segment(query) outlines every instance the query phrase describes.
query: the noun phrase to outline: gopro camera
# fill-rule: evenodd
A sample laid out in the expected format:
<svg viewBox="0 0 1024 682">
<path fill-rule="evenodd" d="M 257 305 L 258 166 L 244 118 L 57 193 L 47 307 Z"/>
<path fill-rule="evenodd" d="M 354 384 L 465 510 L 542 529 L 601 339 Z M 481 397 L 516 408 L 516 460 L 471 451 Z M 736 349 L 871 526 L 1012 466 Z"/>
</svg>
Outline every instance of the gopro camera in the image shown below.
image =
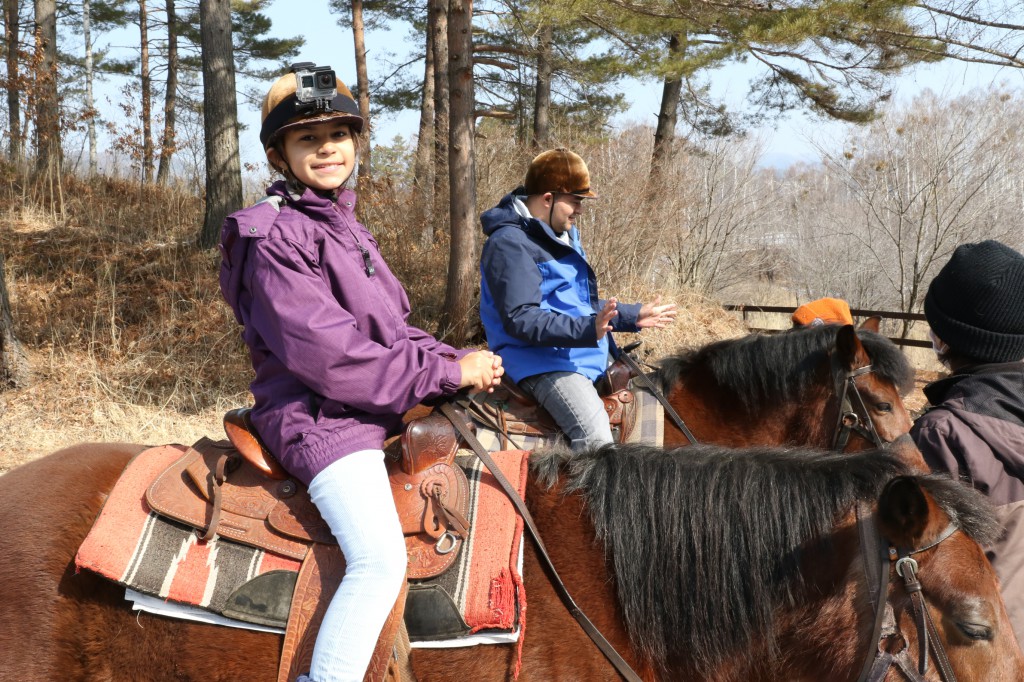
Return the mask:
<svg viewBox="0 0 1024 682">
<path fill-rule="evenodd" d="M 291 69 L 296 75 L 296 96 L 299 108 L 327 110 L 337 94 L 335 71 L 328 66 L 317 66 L 311 62 L 304 62 L 291 65 Z"/>
</svg>

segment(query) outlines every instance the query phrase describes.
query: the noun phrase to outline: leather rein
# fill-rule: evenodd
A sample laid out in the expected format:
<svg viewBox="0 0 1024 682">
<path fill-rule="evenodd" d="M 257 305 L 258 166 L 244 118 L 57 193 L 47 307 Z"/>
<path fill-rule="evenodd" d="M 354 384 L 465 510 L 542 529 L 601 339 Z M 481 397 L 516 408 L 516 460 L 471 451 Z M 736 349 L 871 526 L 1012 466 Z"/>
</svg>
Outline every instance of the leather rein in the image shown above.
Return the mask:
<svg viewBox="0 0 1024 682">
<path fill-rule="evenodd" d="M 929 661 L 929 648 L 936 661 L 941 679 L 945 682 L 956 682 L 956 677 L 925 601 L 923 590 L 918 578 L 919 564 L 912 556 L 934 548 L 950 537 L 959 529 L 951 524 L 931 543 L 915 549 L 893 546 L 882 542 L 870 508 L 863 504 L 857 506 L 857 521 L 861 537 L 862 552 L 869 589 L 869 597 L 875 613 L 875 624 L 869 644 L 874 644 L 876 649 L 873 655 L 869 651 L 858 682 L 882 682 L 895 665 L 909 682 L 925 682 Z M 917 631 L 918 662 L 916 667 L 909 655 L 909 644 L 899 628 L 887 588 L 892 573 L 891 565 L 898 577 L 902 578 L 904 588 L 910 598 Z"/>
<path fill-rule="evenodd" d="M 523 519 L 524 525 L 537 547 L 539 561 L 548 573 L 554 588 L 568 610 L 621 676 L 628 682 L 642 682 L 641 678 L 628 664 L 574 601 L 559 576 L 542 540 L 530 513 L 523 500 L 473 433 L 470 426 L 450 402 L 441 402 L 438 409 L 448 419 L 459 434 L 489 470 Z"/>
</svg>

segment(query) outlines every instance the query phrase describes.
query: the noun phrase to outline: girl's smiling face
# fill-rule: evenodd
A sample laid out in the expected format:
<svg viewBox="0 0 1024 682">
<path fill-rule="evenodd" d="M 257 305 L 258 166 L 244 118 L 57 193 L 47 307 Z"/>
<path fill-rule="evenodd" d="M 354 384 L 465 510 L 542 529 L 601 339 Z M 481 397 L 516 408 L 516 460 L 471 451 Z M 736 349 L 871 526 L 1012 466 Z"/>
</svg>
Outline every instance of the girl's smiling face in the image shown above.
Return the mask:
<svg viewBox="0 0 1024 682">
<path fill-rule="evenodd" d="M 281 149 L 284 155 L 283 160 L 275 148 L 268 150 L 268 160 L 279 169 L 286 163 L 291 172 L 300 183 L 313 189 L 327 191 L 334 190 L 344 185 L 354 170 L 356 156 L 355 143 L 348 124 L 331 119 L 323 122 L 289 128 L 283 132 Z"/>
</svg>

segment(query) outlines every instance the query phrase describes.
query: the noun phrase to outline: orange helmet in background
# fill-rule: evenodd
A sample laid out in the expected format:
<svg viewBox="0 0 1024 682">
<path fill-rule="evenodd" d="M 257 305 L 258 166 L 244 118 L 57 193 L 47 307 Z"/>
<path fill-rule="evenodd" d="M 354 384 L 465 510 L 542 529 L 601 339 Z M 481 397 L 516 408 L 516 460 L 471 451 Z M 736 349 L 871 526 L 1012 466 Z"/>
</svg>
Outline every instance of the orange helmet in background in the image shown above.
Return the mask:
<svg viewBox="0 0 1024 682">
<path fill-rule="evenodd" d="M 793 326 L 811 326 L 825 324 L 854 324 L 849 306 L 844 300 L 826 297 L 802 305 L 796 309 L 792 316 Z"/>
</svg>

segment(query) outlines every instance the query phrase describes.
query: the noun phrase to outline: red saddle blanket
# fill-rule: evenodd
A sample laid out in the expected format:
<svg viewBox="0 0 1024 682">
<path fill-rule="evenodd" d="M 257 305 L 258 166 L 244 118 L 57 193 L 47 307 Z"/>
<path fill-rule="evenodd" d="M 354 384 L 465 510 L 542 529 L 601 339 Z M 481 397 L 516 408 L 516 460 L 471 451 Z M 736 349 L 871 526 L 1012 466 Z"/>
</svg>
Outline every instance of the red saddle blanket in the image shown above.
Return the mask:
<svg viewBox="0 0 1024 682">
<path fill-rule="evenodd" d="M 76 556 L 76 567 L 87 569 L 134 590 L 169 601 L 199 607 L 227 617 L 274 627 L 285 627 L 290 596 L 268 598 L 268 608 L 238 609 L 239 602 L 251 602 L 253 593 L 265 594 L 268 589 L 290 589 L 300 566 L 300 561 L 218 537 L 204 544 L 192 528 L 156 514 L 146 505 L 145 492 L 152 480 L 183 455 L 187 447 L 168 444 L 145 451 L 132 460 L 113 489 Z M 481 470 L 478 459 L 459 457 L 470 483 L 470 532 L 452 569 L 434 579 L 442 582 L 456 604 L 467 633 L 495 629 L 511 631 L 519 627 L 524 595 L 518 566 L 523 524 L 491 475 Z M 527 463 L 526 452 L 513 451 L 494 453 L 494 460 L 521 494 L 525 493 Z M 438 638 L 460 637 L 460 633 L 449 632 Z"/>
</svg>

